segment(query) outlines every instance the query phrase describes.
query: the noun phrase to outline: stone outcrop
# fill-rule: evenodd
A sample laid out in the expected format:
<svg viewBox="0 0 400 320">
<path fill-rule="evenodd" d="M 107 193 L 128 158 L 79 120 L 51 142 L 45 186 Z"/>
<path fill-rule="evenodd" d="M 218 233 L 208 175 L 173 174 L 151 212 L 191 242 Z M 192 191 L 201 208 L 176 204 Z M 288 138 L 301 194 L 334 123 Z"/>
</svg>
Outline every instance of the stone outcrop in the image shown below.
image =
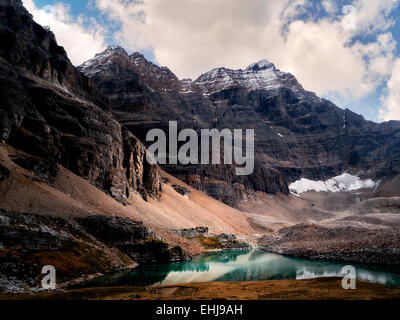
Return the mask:
<svg viewBox="0 0 400 320">
<path fill-rule="evenodd" d="M 152 232 L 150 228 L 146 228 L 141 222 L 135 222 L 131 220 L 117 217 L 93 216 L 77 219 L 78 223 L 84 228 L 86 232 L 92 235 L 98 240 L 110 246 L 118 248 L 133 260 L 141 264 L 152 263 L 165 263 L 185 260 L 187 257 L 178 246 L 170 248 L 166 243 L 162 241 Z"/>
<path fill-rule="evenodd" d="M 206 227 L 196 227 L 198 228 L 183 229 L 179 229 L 175 230 L 175 232 L 183 237 L 190 239 L 192 239 L 198 237 L 203 237 L 208 235 L 209 233 L 209 229 Z"/>
<path fill-rule="evenodd" d="M 253 247 L 248 243 L 243 241 L 238 240 L 236 236 L 232 234 L 219 234 L 221 235 L 217 235 L 217 237 L 220 243 L 222 248 L 225 250 L 249 250 Z"/>
<path fill-rule="evenodd" d="M 236 250 L 249 250 L 253 247 L 247 242 L 238 240 L 236 236 L 232 234 L 224 234 L 226 233 L 216 235 L 209 233 L 209 229 L 206 227 L 195 227 L 197 228 L 183 229 L 178 229 L 173 231 L 186 239 L 198 239 L 199 241 L 205 248 L 210 249 Z"/>
<path fill-rule="evenodd" d="M 57 284 L 87 275 L 110 272 L 134 263 L 122 252 L 108 249 L 105 245 L 95 240 L 74 222 L 67 219 L 22 213 L 0 211 L 0 290 L 26 290 L 30 288 L 40 288 L 41 272 L 42 266 L 51 265 L 56 267 Z"/>
<path fill-rule="evenodd" d="M 123 166 L 126 170 L 126 176 L 128 184 L 127 196 L 128 198 L 132 191 L 137 191 L 147 200 L 148 196 L 155 198 L 157 198 L 162 190 L 162 182 L 159 168 L 148 163 L 146 159 L 146 149 L 138 139 L 130 133 L 127 129 L 123 128 L 123 151 L 124 157 L 123 162 Z"/>
<path fill-rule="evenodd" d="M 189 197 L 191 192 L 188 189 L 178 185 L 174 184 L 173 183 L 172 187 L 175 191 L 183 196 Z"/>
<path fill-rule="evenodd" d="M 40 288 L 41 268 L 45 265 L 51 265 L 56 268 L 57 284 L 75 279 L 79 277 L 111 272 L 140 263 L 163 263 L 184 260 L 188 258 L 179 247 L 171 247 L 156 236 L 149 228 L 145 227 L 142 223 L 123 218 L 97 215 L 79 218 L 68 218 L 25 213 L 10 212 L 0 209 L 0 291 L 7 290 L 21 291 L 30 288 Z"/>
</svg>

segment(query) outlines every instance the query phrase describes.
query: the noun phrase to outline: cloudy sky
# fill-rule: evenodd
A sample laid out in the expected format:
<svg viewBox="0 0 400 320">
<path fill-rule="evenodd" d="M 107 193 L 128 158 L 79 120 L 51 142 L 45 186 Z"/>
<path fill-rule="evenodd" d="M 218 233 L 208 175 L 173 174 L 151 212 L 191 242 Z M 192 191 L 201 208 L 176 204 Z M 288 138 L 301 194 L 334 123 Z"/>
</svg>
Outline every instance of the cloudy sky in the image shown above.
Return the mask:
<svg viewBox="0 0 400 320">
<path fill-rule="evenodd" d="M 350 109 L 373 121 L 400 120 L 400 0 L 200 0 L 22 0 L 39 24 L 49 26 L 56 35 L 58 42 L 65 47 L 72 62 L 77 65 L 91 58 L 110 44 L 118 44 L 129 52 L 140 51 L 149 59 L 158 64 L 167 66 L 180 78 L 196 78 L 201 74 L 215 67 L 244 68 L 251 63 L 265 58 L 276 64 L 279 69 L 293 73 L 305 88 L 333 101 L 340 107 Z"/>
</svg>

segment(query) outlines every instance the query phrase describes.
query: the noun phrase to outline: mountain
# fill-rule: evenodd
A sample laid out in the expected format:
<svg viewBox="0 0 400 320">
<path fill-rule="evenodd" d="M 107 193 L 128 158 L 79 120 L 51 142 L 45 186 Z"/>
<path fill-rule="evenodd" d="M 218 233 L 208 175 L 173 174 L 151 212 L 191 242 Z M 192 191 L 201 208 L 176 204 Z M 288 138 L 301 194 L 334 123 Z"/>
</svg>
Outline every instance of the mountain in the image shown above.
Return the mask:
<svg viewBox="0 0 400 320">
<path fill-rule="evenodd" d="M 256 138 L 255 151 L 256 168 L 254 173 L 247 177 L 236 177 L 231 166 L 162 166 L 165 170 L 189 184 L 226 203 L 234 205 L 259 191 L 274 194 L 278 193 L 289 194 L 288 185 L 302 178 L 314 180 L 326 180 L 347 173 L 376 181 L 388 181 L 399 175 L 400 161 L 400 123 L 395 121 L 379 124 L 369 121 L 349 110 L 342 110 L 329 101 L 320 98 L 313 93 L 304 90 L 292 74 L 282 72 L 267 60 L 254 63 L 244 70 L 215 69 L 202 75 L 196 80 L 185 79 L 179 82 L 168 69 L 143 61 L 144 57 L 135 52 L 130 58 L 131 63 L 129 68 L 110 58 L 99 67 L 92 59 L 78 68 L 91 78 L 103 94 L 109 98 L 110 105 L 117 119 L 144 142 L 147 131 L 153 128 L 168 129 L 168 121 L 177 120 L 179 129 L 192 128 L 198 131 L 203 128 L 255 129 Z M 102 55 L 118 56 L 123 48 L 109 47 Z M 137 69 L 132 62 L 140 56 L 140 65 L 151 65 L 150 69 Z M 157 87 L 154 82 L 165 84 Z M 125 52 L 125 61 L 129 55 Z"/>
<path fill-rule="evenodd" d="M 143 161 L 144 148 L 136 138 L 116 121 L 106 105 L 106 101 L 97 90 L 93 82 L 75 69 L 70 62 L 64 49 L 57 45 L 54 35 L 34 22 L 29 14 L 17 0 L 6 5 L 2 2 L 2 40 L 0 47 L 1 62 L 0 73 L 2 106 L 0 116 L 0 132 L 3 142 L 23 150 L 32 156 L 17 160 L 22 166 L 33 170 L 50 182 L 56 174 L 57 164 L 61 164 L 75 173 L 87 179 L 99 188 L 121 201 L 126 201 L 130 192 L 139 191 L 145 196 L 158 196 L 161 183 L 159 168 L 148 166 Z M 136 170 L 140 162 L 141 171 Z"/>
<path fill-rule="evenodd" d="M 187 90 L 196 90 L 208 95 L 220 91 L 233 88 L 244 88 L 248 90 L 269 90 L 283 88 L 288 88 L 294 91 L 303 91 L 302 87 L 292 74 L 282 72 L 275 67 L 276 66 L 267 60 L 262 60 L 253 64 L 252 64 L 244 70 L 234 70 L 223 68 L 218 68 L 204 74 L 194 81 L 186 85 Z"/>
<path fill-rule="evenodd" d="M 109 105 L 109 96 L 104 96 L 92 79 L 87 77 L 72 65 L 64 49 L 58 45 L 53 33 L 34 22 L 19 0 L 0 0 L 0 33 L 3 40 L 0 44 L 0 207 L 0 291 L 27 291 L 40 289 L 41 269 L 44 265 L 53 265 L 57 271 L 57 284 L 61 287 L 96 276 L 143 264 L 187 260 L 208 248 L 197 239 L 183 236 L 205 230 L 200 237 L 211 237 L 212 241 L 221 238 L 228 247 L 248 248 L 256 231 L 248 214 L 228 206 L 194 189 L 145 160 L 146 149 L 137 137 L 117 121 Z M 111 47 L 90 62 L 90 66 L 97 64 L 92 76 L 108 74 L 110 78 L 119 73 L 126 81 L 126 97 L 119 96 L 122 104 L 129 103 L 128 109 L 138 105 L 153 110 L 152 101 L 145 101 L 147 96 L 161 97 L 158 92 L 172 92 L 181 86 L 180 81 L 166 68 L 159 67 L 149 62 L 140 54 L 129 56 L 121 48 Z"/>
<path fill-rule="evenodd" d="M 99 53 L 92 59 L 86 62 L 79 67 L 80 70 L 89 77 L 93 77 L 99 73 L 106 71 L 107 67 L 111 65 L 118 66 L 125 70 L 130 70 L 140 75 L 141 79 L 146 82 L 149 88 L 156 90 L 179 89 L 180 84 L 178 79 L 167 67 L 160 67 L 146 60 L 144 56 L 137 52 L 129 56 L 125 50 L 118 46 L 108 46 L 105 51 Z"/>
<path fill-rule="evenodd" d="M 260 61 L 243 70 L 216 69 L 194 80 L 179 80 L 169 69 L 149 62 L 139 52 L 129 55 L 120 47 L 110 47 L 77 69 L 71 64 L 64 49 L 58 45 L 52 32 L 35 23 L 20 0 L 0 0 L 0 243 L 0 290 L 15 291 L 37 290 L 40 286 L 42 266 L 49 265 L 56 267 L 59 288 L 103 274 L 148 263 L 162 263 L 186 260 L 211 248 L 248 248 L 250 244 L 262 245 L 270 251 L 281 254 L 354 263 L 371 263 L 400 270 L 399 230 L 400 226 L 399 122 L 376 124 L 304 90 L 292 75 L 280 71 L 267 61 Z M 234 166 L 226 165 L 181 166 L 177 165 L 156 166 L 147 164 L 143 142 L 149 129 L 158 128 L 166 130 L 170 120 L 178 121 L 179 128 L 256 129 L 255 170 L 250 176 L 236 176 Z"/>
</svg>

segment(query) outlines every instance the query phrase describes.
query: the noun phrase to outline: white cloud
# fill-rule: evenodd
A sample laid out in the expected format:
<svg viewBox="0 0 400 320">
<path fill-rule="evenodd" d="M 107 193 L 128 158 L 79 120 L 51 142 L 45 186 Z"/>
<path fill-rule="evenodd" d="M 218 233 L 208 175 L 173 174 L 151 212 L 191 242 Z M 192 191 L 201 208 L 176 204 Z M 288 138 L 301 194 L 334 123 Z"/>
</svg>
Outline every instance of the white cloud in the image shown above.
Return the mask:
<svg viewBox="0 0 400 320">
<path fill-rule="evenodd" d="M 74 19 L 70 14 L 69 7 L 61 2 L 51 6 L 46 6 L 42 8 L 38 8 L 35 4 L 33 0 L 23 0 L 23 3 L 27 10 L 32 14 L 35 21 L 44 26 L 49 26 L 51 30 L 56 36 L 57 42 L 65 48 L 72 63 L 78 65 L 94 56 L 98 52 L 103 50 L 105 46 L 105 29 L 92 19 L 88 19 L 82 16 Z"/>
<path fill-rule="evenodd" d="M 99 10 L 106 13 L 111 20 L 120 24 L 120 30 L 115 32 L 114 36 L 115 40 L 125 47 L 125 49 L 132 50 L 138 50 L 151 48 L 151 43 L 146 24 L 142 2 L 138 2 L 132 5 L 132 2 L 124 0 L 95 0 Z"/>
<path fill-rule="evenodd" d="M 386 121 L 393 120 L 400 120 L 400 59 L 397 59 L 395 63 L 393 68 L 391 77 L 387 85 L 387 95 L 381 98 L 383 106 L 381 109 L 379 114 L 380 120 Z"/>
<path fill-rule="evenodd" d="M 356 10 L 356 28 L 352 30 L 343 29 L 341 12 L 333 1 L 325 0 L 321 3 L 328 16 L 323 18 L 301 20 L 297 17 L 308 10 L 312 3 L 308 0 L 250 0 L 246 1 L 216 0 L 147 0 L 131 2 L 123 0 L 96 0 L 97 7 L 113 20 L 122 24 L 116 38 L 120 44 L 131 50 L 153 49 L 156 61 L 171 68 L 181 78 L 195 78 L 204 72 L 216 67 L 242 68 L 255 61 L 266 58 L 275 63 L 280 70 L 292 72 L 306 88 L 324 96 L 338 96 L 344 99 L 358 99 L 372 92 L 389 77 L 394 58 L 393 54 L 395 43 L 388 29 L 394 22 L 388 18 L 390 13 L 398 4 L 400 0 L 354 0 L 353 4 Z M 366 43 L 353 42 L 354 35 L 369 32 L 373 39 Z"/>
<path fill-rule="evenodd" d="M 297 76 L 306 89 L 314 91 L 321 95 L 327 95 L 337 94 L 349 98 L 356 99 L 368 93 L 373 87 L 372 83 L 366 79 L 367 73 L 367 69 L 366 64 L 359 52 L 353 47 L 345 45 L 343 33 L 339 29 L 339 25 L 328 21 L 323 21 L 318 23 L 297 21 L 290 25 L 288 36 L 284 48 L 283 63 L 284 68 L 290 71 Z"/>
<path fill-rule="evenodd" d="M 322 3 L 322 5 L 324 9 L 329 15 L 333 15 L 337 13 L 338 9 L 336 3 L 332 0 L 323 0 Z"/>
<path fill-rule="evenodd" d="M 365 32 L 369 32 L 384 31 L 394 24 L 394 20 L 387 17 L 393 9 L 399 5 L 399 0 L 356 0 L 352 3 L 356 10 L 357 16 L 357 29 L 356 29 L 358 33 Z"/>
<path fill-rule="evenodd" d="M 354 48 L 359 51 L 362 56 L 366 59 L 366 63 L 368 72 L 368 77 L 370 81 L 379 83 L 386 80 L 390 76 L 393 65 L 395 58 L 395 53 L 397 44 L 393 37 L 391 33 L 381 33 L 377 38 L 376 42 L 365 44 L 358 42 L 354 44 Z"/>
</svg>

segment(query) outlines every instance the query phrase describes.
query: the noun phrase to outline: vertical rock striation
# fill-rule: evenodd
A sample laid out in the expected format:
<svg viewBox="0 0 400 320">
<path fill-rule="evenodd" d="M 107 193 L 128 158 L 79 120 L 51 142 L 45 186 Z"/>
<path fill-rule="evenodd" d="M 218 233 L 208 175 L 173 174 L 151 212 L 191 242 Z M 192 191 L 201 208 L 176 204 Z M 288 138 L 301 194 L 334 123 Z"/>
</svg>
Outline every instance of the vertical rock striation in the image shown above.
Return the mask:
<svg viewBox="0 0 400 320">
<path fill-rule="evenodd" d="M 29 170 L 40 168 L 42 177 L 50 178 L 56 174 L 57 165 L 61 164 L 78 175 L 90 181 L 96 186 L 120 201 L 124 201 L 133 192 L 139 192 L 144 196 L 158 197 L 160 192 L 160 173 L 158 168 L 145 164 L 145 148 L 133 135 L 128 133 L 114 118 L 109 109 L 107 100 L 99 93 L 93 81 L 82 74 L 71 64 L 64 49 L 57 44 L 54 34 L 35 23 L 20 1 L 0 0 L 0 7 L 0 90 L 0 142 L 10 144 L 32 155 L 19 161 Z"/>
</svg>

